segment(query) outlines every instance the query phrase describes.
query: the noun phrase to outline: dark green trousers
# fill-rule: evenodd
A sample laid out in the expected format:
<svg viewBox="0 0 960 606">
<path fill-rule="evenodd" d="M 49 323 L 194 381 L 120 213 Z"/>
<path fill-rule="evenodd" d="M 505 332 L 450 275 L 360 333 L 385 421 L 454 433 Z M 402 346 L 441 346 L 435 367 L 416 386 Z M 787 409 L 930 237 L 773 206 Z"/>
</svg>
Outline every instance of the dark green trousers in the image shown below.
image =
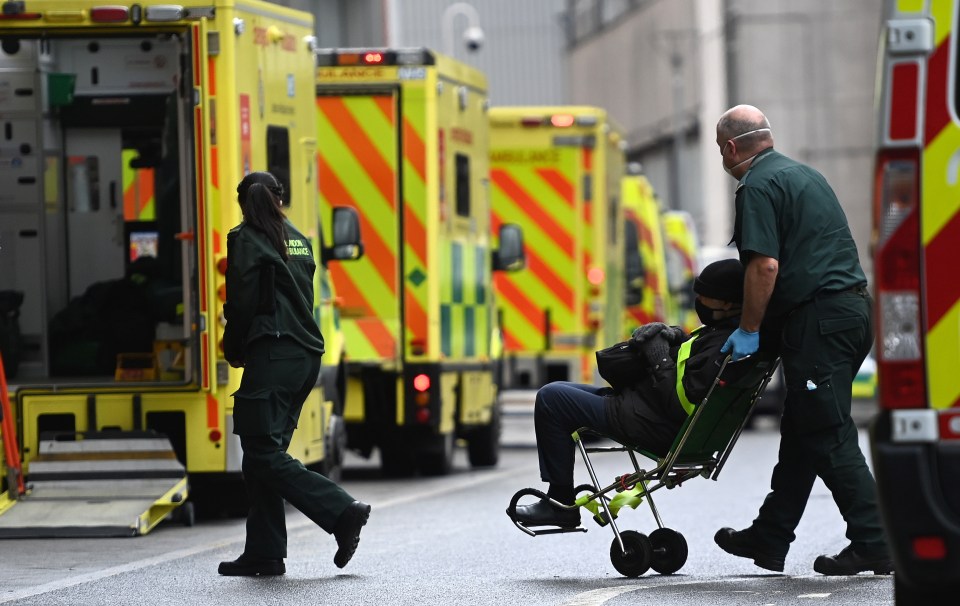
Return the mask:
<svg viewBox="0 0 960 606">
<path fill-rule="evenodd" d="M 244 554 L 265 558 L 286 558 L 287 542 L 284 506 L 285 499 L 328 533 L 332 533 L 339 516 L 354 499 L 339 486 L 322 475 L 305 468 L 301 462 L 287 453 L 304 401 L 315 385 L 320 368 L 320 357 L 289 338 L 262 338 L 249 345 L 245 354 L 245 364 L 240 388 L 234 395 L 234 432 L 240 436 L 243 453 L 242 469 L 250 506 L 246 524 L 247 534 Z"/>
<path fill-rule="evenodd" d="M 815 300 L 799 308 L 787 318 L 782 331 L 782 361 L 787 392 L 782 420 L 779 458 L 772 475 L 771 488 L 753 524 L 759 539 L 767 543 L 770 549 L 785 554 L 795 537 L 794 531 L 801 518 L 816 478 L 820 477 L 829 490 L 847 525 L 846 536 L 856 548 L 869 552 L 884 550 L 886 545 L 877 507 L 876 486 L 859 446 L 857 429 L 851 417 L 852 381 L 873 343 L 870 297 L 852 293 L 843 293 Z"/>
</svg>

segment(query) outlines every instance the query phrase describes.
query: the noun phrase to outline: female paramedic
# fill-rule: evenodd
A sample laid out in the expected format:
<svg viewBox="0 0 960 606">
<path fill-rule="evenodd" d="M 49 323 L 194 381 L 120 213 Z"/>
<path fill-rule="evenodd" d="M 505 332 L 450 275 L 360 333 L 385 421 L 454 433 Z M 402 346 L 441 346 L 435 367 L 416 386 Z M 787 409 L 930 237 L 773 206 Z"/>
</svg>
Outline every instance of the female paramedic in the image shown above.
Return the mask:
<svg viewBox="0 0 960 606">
<path fill-rule="evenodd" d="M 235 560 L 219 563 L 219 574 L 233 576 L 284 575 L 287 544 L 284 499 L 333 536 L 339 545 L 333 561 L 340 569 L 348 563 L 358 546 L 360 530 L 369 517 L 371 506 L 356 500 L 331 480 L 307 469 L 287 451 L 305 399 L 316 384 L 325 343 L 313 315 L 313 278 L 316 266 L 309 240 L 288 221 L 281 210 L 282 186 L 271 173 L 257 171 L 244 177 L 237 189 L 243 222 L 227 234 L 227 253 L 224 354 L 231 366 L 244 368 L 240 387 L 234 394 L 234 432 L 239 436 L 243 453 L 242 470 L 250 504 L 246 525 L 246 541 L 243 553 Z"/>
</svg>

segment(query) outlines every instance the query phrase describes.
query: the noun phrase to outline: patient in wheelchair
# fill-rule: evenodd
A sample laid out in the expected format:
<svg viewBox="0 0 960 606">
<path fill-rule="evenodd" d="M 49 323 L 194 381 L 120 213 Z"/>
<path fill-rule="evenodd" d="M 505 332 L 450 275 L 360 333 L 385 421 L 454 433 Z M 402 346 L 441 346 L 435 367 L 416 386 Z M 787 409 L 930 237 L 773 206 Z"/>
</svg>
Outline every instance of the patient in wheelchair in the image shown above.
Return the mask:
<svg viewBox="0 0 960 606">
<path fill-rule="evenodd" d="M 636 329 L 628 343 L 636 355 L 636 368 L 632 380 L 613 388 L 554 381 L 538 390 L 535 405 L 535 423 L 541 479 L 548 484 L 548 497 L 567 505 L 575 501 L 574 486 L 575 444 L 570 435 L 579 428 L 587 427 L 625 444 L 662 455 L 669 449 L 685 420 L 708 393 L 726 356 L 720 350 L 729 336 L 739 325 L 743 294 L 744 272 L 739 260 L 727 259 L 710 264 L 702 270 L 694 285 L 696 311 L 703 326 L 687 336 L 680 328 L 658 323 L 646 324 Z M 544 499 L 528 505 L 517 505 L 515 520 L 527 526 L 555 526 L 572 529 L 580 524 L 580 509 L 559 509 Z"/>
</svg>

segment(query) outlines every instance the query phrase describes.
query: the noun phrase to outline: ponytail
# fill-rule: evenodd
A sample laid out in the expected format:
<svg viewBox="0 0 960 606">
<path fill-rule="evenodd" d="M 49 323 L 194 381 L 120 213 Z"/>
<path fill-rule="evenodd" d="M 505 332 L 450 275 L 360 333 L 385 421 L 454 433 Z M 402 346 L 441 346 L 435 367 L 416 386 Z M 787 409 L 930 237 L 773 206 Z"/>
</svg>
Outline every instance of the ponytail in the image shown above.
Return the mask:
<svg viewBox="0 0 960 606">
<path fill-rule="evenodd" d="M 240 203 L 245 222 L 265 234 L 268 240 L 284 261 L 289 259 L 286 242 L 287 238 L 284 223 L 285 218 L 280 207 L 282 188 L 271 173 L 258 172 L 247 175 L 241 182 L 237 189 Z"/>
</svg>

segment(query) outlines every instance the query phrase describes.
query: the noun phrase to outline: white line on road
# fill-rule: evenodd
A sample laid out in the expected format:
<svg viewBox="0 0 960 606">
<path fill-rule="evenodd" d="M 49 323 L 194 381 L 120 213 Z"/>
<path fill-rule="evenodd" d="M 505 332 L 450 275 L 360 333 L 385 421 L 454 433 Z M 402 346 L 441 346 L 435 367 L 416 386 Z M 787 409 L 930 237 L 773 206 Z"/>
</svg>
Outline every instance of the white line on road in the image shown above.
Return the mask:
<svg viewBox="0 0 960 606">
<path fill-rule="evenodd" d="M 743 582 L 743 577 L 738 576 L 727 578 L 701 579 L 651 585 L 638 585 L 618 586 L 585 592 L 574 596 L 559 606 L 600 606 L 609 600 L 622 594 L 635 591 L 694 585 L 709 585 L 722 583 Z M 803 578 L 801 577 L 781 577 L 785 578 Z M 807 594 L 812 596 L 817 594 Z"/>
<path fill-rule="evenodd" d="M 245 533 L 240 532 L 230 537 L 213 542 L 171 552 L 125 564 L 67 578 L 0 596 L 0 604 L 35 596 L 107 578 L 176 560 L 227 547 L 245 541 Z M 465 489 L 511 477 L 531 474 L 530 466 L 492 472 L 478 472 L 458 481 L 441 483 L 430 489 L 375 503 L 375 510 L 390 508 L 411 502 Z M 288 529 L 295 532 L 305 532 L 312 529 L 314 525 L 309 519 L 289 524 Z"/>
<path fill-rule="evenodd" d="M 828 593 L 812 593 L 810 594 L 806 594 L 798 595 L 798 598 L 814 598 L 819 599 L 828 597 L 832 594 Z"/>
</svg>

